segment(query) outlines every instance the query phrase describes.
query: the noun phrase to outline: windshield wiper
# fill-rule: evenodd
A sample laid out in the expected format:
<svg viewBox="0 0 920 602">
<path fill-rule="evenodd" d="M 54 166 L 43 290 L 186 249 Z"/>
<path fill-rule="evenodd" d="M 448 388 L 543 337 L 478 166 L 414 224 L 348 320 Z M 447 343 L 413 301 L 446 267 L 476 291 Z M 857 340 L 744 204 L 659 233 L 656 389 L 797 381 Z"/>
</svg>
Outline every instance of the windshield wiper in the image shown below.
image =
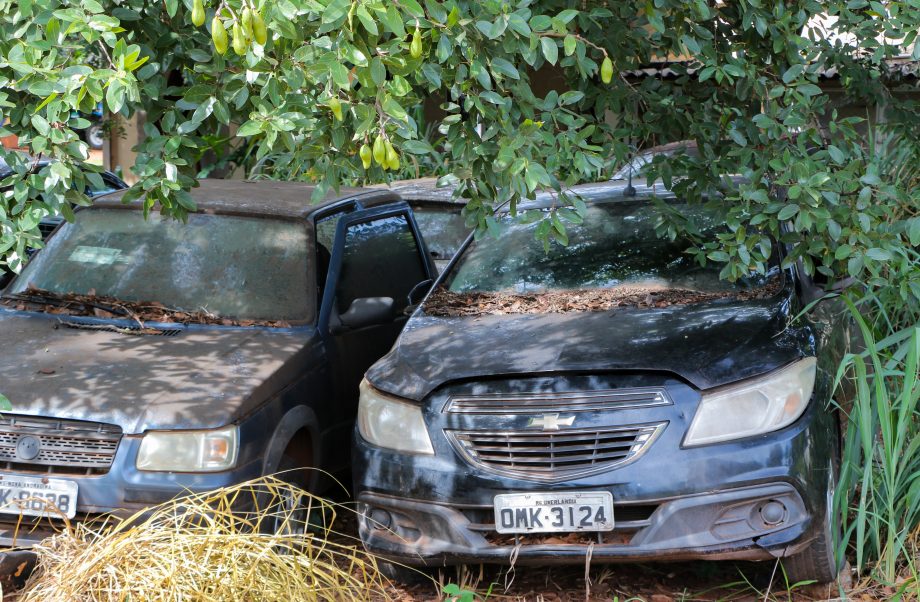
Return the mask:
<svg viewBox="0 0 920 602">
<path fill-rule="evenodd" d="M 36 295 L 25 293 L 11 293 L 0 296 L 0 299 L 8 299 L 36 303 L 46 305 L 58 305 L 62 302 L 57 299 L 46 297 L 42 295 Z"/>
<path fill-rule="evenodd" d="M 25 291 L 3 295 L 0 298 L 42 305 L 60 307 L 83 306 L 101 310 L 117 316 L 131 317 L 130 313 L 123 308 L 113 304 L 107 304 L 89 300 L 85 298 L 72 298 L 74 295 L 63 295 L 39 289 L 28 289 Z"/>
</svg>

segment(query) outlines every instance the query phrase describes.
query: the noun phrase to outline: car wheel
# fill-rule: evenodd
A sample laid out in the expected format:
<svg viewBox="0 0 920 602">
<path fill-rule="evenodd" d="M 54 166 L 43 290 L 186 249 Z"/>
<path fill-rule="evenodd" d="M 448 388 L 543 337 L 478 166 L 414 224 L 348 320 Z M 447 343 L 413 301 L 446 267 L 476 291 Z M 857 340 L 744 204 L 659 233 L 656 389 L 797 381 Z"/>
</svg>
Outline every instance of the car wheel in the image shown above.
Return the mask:
<svg viewBox="0 0 920 602">
<path fill-rule="evenodd" d="M 303 535 L 310 519 L 311 510 L 322 513 L 322 508 L 317 507 L 306 494 L 310 492 L 311 484 L 305 468 L 292 456 L 285 453 L 278 466 L 279 477 L 295 488 L 285 488 L 281 491 L 277 509 L 269 525 L 271 533 L 282 535 Z"/>
<path fill-rule="evenodd" d="M 833 583 L 838 578 L 840 566 L 835 553 L 835 542 L 839 541 L 841 536 L 840 521 L 833 509 L 833 501 L 837 480 L 837 467 L 835 462 L 830 475 L 826 497 L 823 522 L 820 534 L 805 550 L 782 560 L 789 586 L 806 581 L 813 581 L 819 584 Z"/>
<path fill-rule="evenodd" d="M 101 124 L 95 123 L 88 127 L 84 132 L 85 141 L 94 149 L 99 149 L 103 148 L 105 139 L 104 131 Z"/>
<path fill-rule="evenodd" d="M 422 569 L 405 566 L 397 563 L 377 559 L 376 563 L 379 573 L 389 580 L 396 584 L 409 585 L 417 585 L 430 582 L 433 582 L 433 578 Z"/>
</svg>

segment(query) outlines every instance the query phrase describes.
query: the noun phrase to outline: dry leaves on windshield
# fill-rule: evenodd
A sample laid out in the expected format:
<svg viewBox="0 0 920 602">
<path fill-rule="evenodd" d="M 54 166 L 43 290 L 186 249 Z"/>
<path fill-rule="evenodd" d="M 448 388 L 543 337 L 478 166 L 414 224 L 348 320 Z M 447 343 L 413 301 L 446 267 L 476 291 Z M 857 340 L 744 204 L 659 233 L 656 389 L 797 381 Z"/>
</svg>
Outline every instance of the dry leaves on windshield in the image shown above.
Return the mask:
<svg viewBox="0 0 920 602">
<path fill-rule="evenodd" d="M 623 287 L 600 289 L 566 290 L 527 294 L 501 292 L 457 293 L 440 288 L 433 292 L 424 305 L 425 313 L 432 316 L 453 317 L 486 315 L 529 314 L 606 311 L 623 307 L 648 308 L 661 308 L 676 305 L 683 305 L 722 299 L 748 300 L 769 298 L 778 293 L 782 285 L 779 277 L 772 279 L 764 286 L 748 290 L 711 292 L 704 292 L 680 289 L 641 287 Z"/>
<path fill-rule="evenodd" d="M 286 321 L 244 320 L 219 316 L 203 310 L 193 311 L 176 310 L 154 301 L 137 302 L 120 300 L 109 296 L 90 294 L 85 295 L 73 293 L 59 294 L 30 286 L 24 293 L 0 299 L 0 303 L 21 311 L 38 311 L 55 315 L 87 316 L 108 319 L 128 319 L 144 329 L 145 323 L 188 324 L 198 324 L 232 326 L 263 326 L 281 328 L 287 328 L 291 325 Z"/>
</svg>

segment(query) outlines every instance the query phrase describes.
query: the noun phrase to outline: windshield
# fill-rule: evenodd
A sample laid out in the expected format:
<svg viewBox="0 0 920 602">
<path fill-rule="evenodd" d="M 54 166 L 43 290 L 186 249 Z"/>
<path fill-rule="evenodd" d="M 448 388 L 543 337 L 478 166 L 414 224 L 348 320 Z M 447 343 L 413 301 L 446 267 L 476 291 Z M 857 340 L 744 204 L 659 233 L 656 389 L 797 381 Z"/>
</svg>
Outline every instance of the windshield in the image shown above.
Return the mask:
<svg viewBox="0 0 920 602">
<path fill-rule="evenodd" d="M 307 321 L 312 319 L 314 295 L 307 257 L 307 234 L 304 224 L 290 221 L 221 215 L 190 214 L 186 224 L 152 213 L 146 221 L 137 210 L 93 209 L 78 212 L 74 223 L 64 225 L 48 242 L 44 250 L 35 255 L 8 292 L 25 294 L 36 289 L 54 294 L 112 298 L 122 301 L 159 303 L 169 308 L 210 317 L 260 321 Z"/>
<path fill-rule="evenodd" d="M 719 279 L 720 265 L 710 262 L 703 268 L 687 251 L 693 244 L 687 239 L 666 240 L 658 238 L 655 228 L 661 214 L 649 200 L 599 203 L 587 206 L 582 225 L 567 224 L 569 246 L 553 244 L 547 252 L 533 234 L 539 223 L 523 224 L 507 216 L 501 236 L 497 239 L 485 237 L 471 244 L 446 282 L 448 292 L 456 293 L 491 293 L 534 294 L 573 290 L 601 289 L 684 290 L 705 293 L 721 293 L 746 290 L 766 284 L 768 277 L 758 276 L 733 283 Z M 672 207 L 692 222 L 703 237 L 714 235 L 721 223 L 717 217 L 696 204 L 672 203 Z"/>
</svg>

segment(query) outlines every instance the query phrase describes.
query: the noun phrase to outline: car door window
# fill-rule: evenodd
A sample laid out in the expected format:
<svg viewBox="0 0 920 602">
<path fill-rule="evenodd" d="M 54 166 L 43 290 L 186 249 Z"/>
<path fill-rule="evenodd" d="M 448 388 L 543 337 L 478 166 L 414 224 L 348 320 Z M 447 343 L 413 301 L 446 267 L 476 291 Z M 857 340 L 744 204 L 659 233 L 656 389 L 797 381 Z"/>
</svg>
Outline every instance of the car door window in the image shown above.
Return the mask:
<svg viewBox="0 0 920 602">
<path fill-rule="evenodd" d="M 429 278 L 414 233 L 405 214 L 380 218 L 348 226 L 345 235 L 343 261 L 336 289 L 335 309 L 340 313 L 344 313 L 356 298 L 369 297 L 392 297 L 397 315 L 403 311 L 408 304 L 407 294 L 419 283 Z"/>
<path fill-rule="evenodd" d="M 316 274 L 317 282 L 318 304 L 322 301 L 324 292 L 336 233 L 339 220 L 354 210 L 353 206 L 349 205 L 342 209 L 317 219 L 314 225 L 316 245 L 316 262 L 317 270 Z"/>
</svg>

